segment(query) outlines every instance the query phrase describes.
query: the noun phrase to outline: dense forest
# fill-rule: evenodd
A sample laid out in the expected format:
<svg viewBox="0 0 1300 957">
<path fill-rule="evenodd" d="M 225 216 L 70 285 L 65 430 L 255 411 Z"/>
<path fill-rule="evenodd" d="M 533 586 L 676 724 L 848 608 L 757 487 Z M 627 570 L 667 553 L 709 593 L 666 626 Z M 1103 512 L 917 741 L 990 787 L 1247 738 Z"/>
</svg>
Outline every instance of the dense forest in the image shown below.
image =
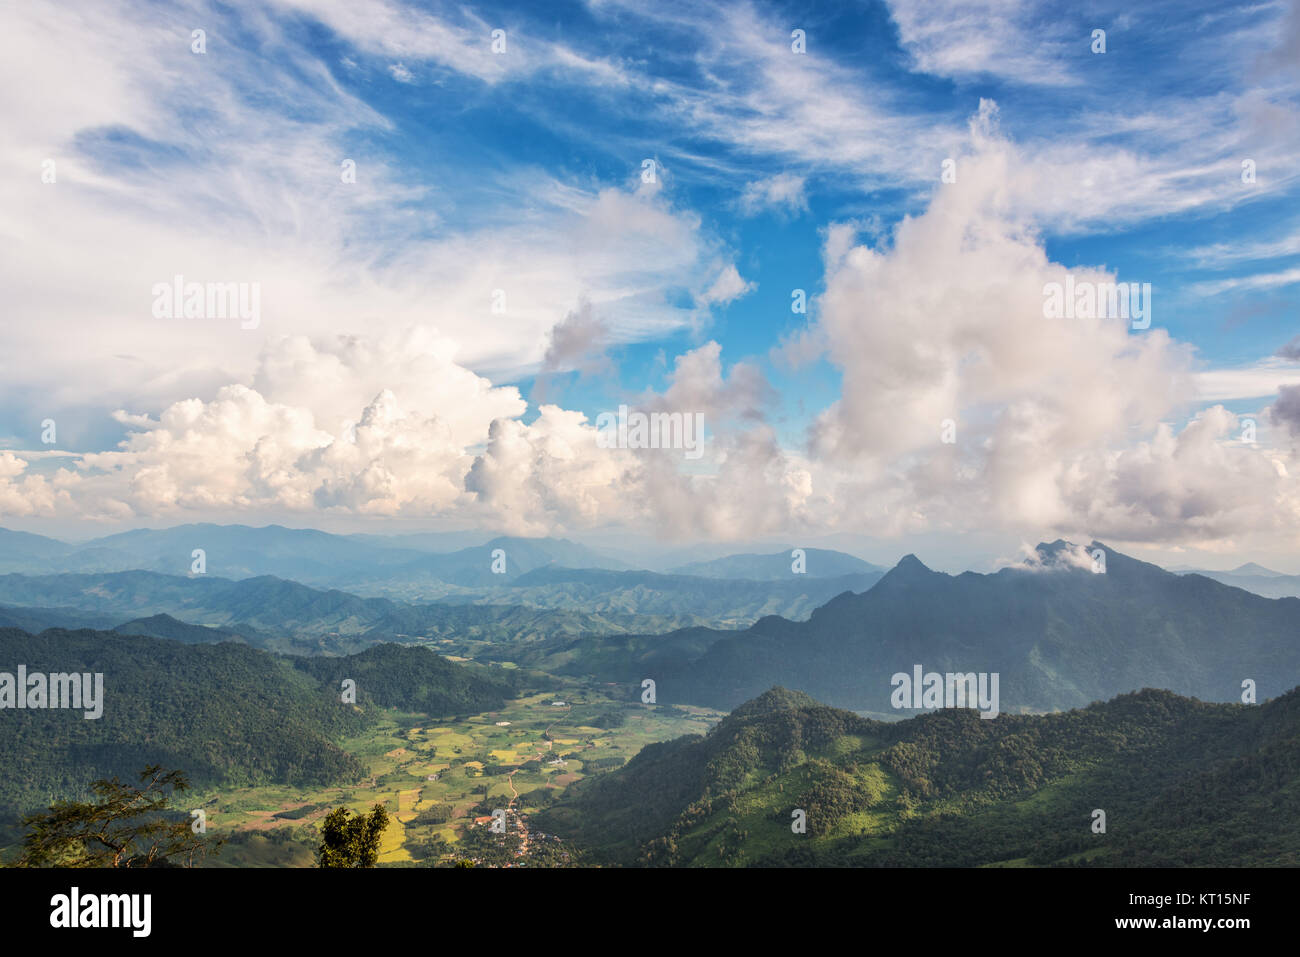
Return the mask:
<svg viewBox="0 0 1300 957">
<path fill-rule="evenodd" d="M 1209 704 L 1149 689 L 1069 712 L 982 720 L 970 709 L 951 709 L 896 723 L 877 722 L 819 704 L 801 693 L 775 689 L 740 707 L 705 736 L 688 737 L 646 748 L 621 771 L 591 778 L 542 816 L 539 825 L 574 840 L 599 860 L 632 865 L 980 866 L 993 864 L 1099 866 L 1300 865 L 1300 833 L 1277 824 L 1300 815 L 1300 690 L 1257 706 Z M 791 829 L 796 809 L 807 817 L 804 834 Z M 1105 814 L 1105 832 L 1097 830 L 1096 810 Z"/>
<path fill-rule="evenodd" d="M 273 782 L 306 787 L 356 781 L 365 773 L 361 762 L 338 747 L 339 739 L 363 730 L 374 717 L 375 705 L 431 714 L 474 713 L 498 706 L 513 692 L 509 682 L 480 668 L 453 664 L 424 649 L 382 645 L 354 657 L 306 660 L 280 657 L 238 643 L 198 644 L 111 632 L 47 630 L 36 636 L 16 629 L 0 629 L 0 670 L 13 674 L 21 663 L 29 673 L 103 673 L 103 717 L 86 719 L 81 710 L 43 709 L 4 710 L 5 732 L 0 738 L 0 821 L 15 821 L 21 813 L 49 805 L 55 799 L 84 797 L 91 780 L 130 775 L 150 763 L 185 769 L 193 786 L 237 786 Z M 344 676 L 357 682 L 357 705 L 342 703 L 339 684 Z"/>
</svg>

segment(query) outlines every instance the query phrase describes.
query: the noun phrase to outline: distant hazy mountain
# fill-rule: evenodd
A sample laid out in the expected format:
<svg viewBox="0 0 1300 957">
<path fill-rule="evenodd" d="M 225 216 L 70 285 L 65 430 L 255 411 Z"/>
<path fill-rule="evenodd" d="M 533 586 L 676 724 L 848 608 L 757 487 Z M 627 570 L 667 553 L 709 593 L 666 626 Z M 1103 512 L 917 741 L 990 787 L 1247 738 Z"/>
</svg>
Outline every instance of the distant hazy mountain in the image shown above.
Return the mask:
<svg viewBox="0 0 1300 957">
<path fill-rule="evenodd" d="M 45 627 L 110 627 L 125 621 L 147 633 L 181 638 L 180 630 L 169 636 L 160 629 L 173 627 L 152 617 L 170 616 L 186 627 L 205 626 L 236 632 L 256 646 L 278 651 L 305 654 L 354 652 L 380 641 L 443 637 L 492 642 L 562 641 L 585 635 L 645 630 L 648 625 L 668 630 L 680 626 L 679 616 L 646 616 L 532 608 L 517 605 L 409 604 L 382 598 L 363 598 L 336 590 L 323 590 L 269 576 L 233 581 L 212 576 L 181 577 L 143 571 L 30 576 L 14 574 L 0 576 L 0 623 L 42 631 Z M 184 640 L 224 640 L 199 632 L 185 632 Z"/>
<path fill-rule="evenodd" d="M 23 607 L 0 607 L 0 628 L 13 627 L 35 634 L 50 628 L 64 628 L 72 630 L 84 628 L 101 629 L 110 628 L 119 620 L 116 616 L 65 608 Z"/>
<path fill-rule="evenodd" d="M 421 552 L 446 553 L 480 545 L 494 536 L 489 532 L 472 530 L 410 533 L 402 533 L 389 535 L 358 533 L 344 535 L 345 538 L 384 548 L 398 548 Z"/>
<path fill-rule="evenodd" d="M 821 705 L 805 694 L 775 688 L 736 709 L 708 734 L 647 746 L 621 769 L 585 779 L 535 820 L 536 826 L 576 842 L 596 861 L 657 866 L 958 866 L 1003 865 L 1178 866 L 1297 866 L 1300 852 L 1300 690 L 1256 706 L 1209 704 L 1150 689 L 1072 712 L 982 720 L 969 710 L 948 710 L 901 722 L 881 723 Z M 1107 814 L 1106 833 L 1093 833 L 1094 808 Z M 804 812 L 805 833 L 793 832 L 794 809 Z"/>
<path fill-rule="evenodd" d="M 1180 574 L 1195 574 L 1269 598 L 1300 597 L 1300 575 L 1287 575 L 1270 570 L 1253 563 L 1248 563 L 1228 572 L 1208 571 L 1203 570 L 1186 572 Z"/>
<path fill-rule="evenodd" d="M 204 550 L 208 574 L 235 579 L 271 574 L 299 580 L 322 579 L 351 570 L 373 571 L 376 566 L 409 562 L 422 553 L 392 545 L 380 545 L 309 529 L 292 529 L 276 526 L 256 528 L 240 525 L 188 524 L 165 529 L 139 529 L 102 537 L 76 547 L 47 538 L 35 542 L 9 538 L 21 534 L 0 530 L 0 552 L 0 570 L 31 574 L 144 570 L 176 575 L 189 574 L 195 548 Z"/>
<path fill-rule="evenodd" d="M 1237 567 L 1230 572 L 1230 574 L 1242 576 L 1285 577 L 1283 573 L 1278 572 L 1268 569 L 1253 562 L 1250 562 Z"/>
<path fill-rule="evenodd" d="M 73 546 L 54 539 L 29 533 L 0 528 L 0 567 L 14 561 L 30 562 L 39 561 L 61 557 L 75 550 Z"/>
<path fill-rule="evenodd" d="M 565 539 L 497 538 L 480 545 L 462 547 L 469 533 L 448 533 L 445 538 L 428 535 L 402 536 L 338 535 L 311 529 L 292 529 L 274 525 L 256 528 L 242 525 L 190 524 L 164 529 L 138 529 L 99 538 L 78 546 L 28 534 L 0 529 L 0 570 L 27 574 L 143 570 L 176 575 L 189 574 L 195 549 L 203 549 L 207 574 L 235 580 L 269 575 L 314 585 L 355 587 L 356 583 L 372 582 L 399 589 L 415 585 L 497 585 L 527 571 L 549 564 L 599 568 L 627 568 L 623 563 Z M 500 548 L 505 554 L 505 575 L 493 575 L 493 552 Z M 455 551 L 435 552 L 429 547 L 437 541 L 453 544 Z"/>
<path fill-rule="evenodd" d="M 792 548 L 771 554 L 737 554 L 711 560 L 684 564 L 670 570 L 674 574 L 701 576 L 711 578 L 787 581 L 797 577 L 793 570 Z M 805 575 L 815 578 L 831 578 L 849 575 L 881 575 L 887 570 L 842 552 L 812 548 L 804 548 Z"/>
<path fill-rule="evenodd" d="M 641 571 L 624 572 L 552 567 L 544 567 L 521 576 L 512 583 L 513 600 L 540 607 L 584 608 L 592 611 L 668 615 L 675 612 L 690 614 L 699 621 L 720 627 L 740 627 L 766 615 L 779 614 L 799 620 L 838 594 L 869 589 L 880 577 L 880 573 L 852 574 L 829 578 L 795 575 L 777 581 L 731 580 L 688 575 L 665 575 Z"/>
<path fill-rule="evenodd" d="M 866 590 L 884 571 L 842 552 L 805 549 L 806 574 L 793 574 L 788 551 L 772 555 L 743 555 L 692 564 L 676 576 L 635 571 L 624 561 L 567 539 L 502 537 L 448 551 L 437 548 L 463 541 L 472 533 L 430 533 L 404 536 L 336 535 L 309 529 L 192 524 L 159 530 L 141 529 L 103 537 L 78 547 L 35 536 L 0 531 L 0 540 L 12 546 L 0 554 L 0 571 L 29 575 L 147 571 L 189 577 L 194 549 L 203 549 L 207 576 L 232 580 L 281 579 L 318 589 L 337 589 L 350 595 L 416 603 L 439 601 L 570 610 L 579 614 L 642 619 L 606 629 L 617 632 L 696 626 L 741 628 L 771 613 L 799 620 L 840 592 Z M 198 623 L 226 625 L 236 620 L 255 628 L 292 626 L 296 631 L 317 632 L 315 616 L 305 622 L 261 615 L 239 618 L 205 616 Z M 190 621 L 183 606 L 147 604 L 117 608 L 133 617 L 162 612 Z M 360 631 L 344 622 L 325 631 Z"/>
<path fill-rule="evenodd" d="M 814 612 L 806 623 L 770 618 L 715 642 L 699 657 L 663 663 L 664 672 L 657 676 L 659 699 L 730 708 L 778 683 L 799 688 L 839 707 L 894 714 L 891 677 L 920 665 L 925 672 L 999 673 L 1001 711 L 1071 708 L 1144 687 L 1158 687 L 1211 700 L 1239 700 L 1244 679 L 1255 680 L 1261 699 L 1300 684 L 1300 599 L 1269 600 L 1197 575 L 1179 576 L 1092 543 L 1106 553 L 1106 572 L 1097 575 L 1065 558 L 1073 549 L 1060 542 L 1039 546 L 1040 565 L 1003 569 L 995 574 L 948 575 L 932 571 L 909 555 L 866 593 L 839 596 Z"/>
<path fill-rule="evenodd" d="M 364 593 L 406 598 L 425 597 L 443 597 L 438 584 L 450 584 L 479 593 L 484 589 L 501 587 L 514 582 L 521 576 L 540 568 L 555 567 L 601 569 L 626 569 L 625 563 L 565 539 L 499 537 L 480 545 L 443 554 L 428 554 L 382 569 L 373 568 L 357 574 L 348 587 Z"/>
<path fill-rule="evenodd" d="M 257 628 L 289 628 L 310 632 L 361 632 L 399 606 L 385 599 L 364 599 L 338 591 L 324 591 L 270 576 L 233 581 L 212 575 L 184 577 L 145 571 L 129 571 L 96 574 L 0 575 L 0 602 L 36 606 L 67 607 L 89 612 L 119 615 L 133 619 L 163 613 L 196 623 L 216 625 L 245 622 Z"/>
</svg>

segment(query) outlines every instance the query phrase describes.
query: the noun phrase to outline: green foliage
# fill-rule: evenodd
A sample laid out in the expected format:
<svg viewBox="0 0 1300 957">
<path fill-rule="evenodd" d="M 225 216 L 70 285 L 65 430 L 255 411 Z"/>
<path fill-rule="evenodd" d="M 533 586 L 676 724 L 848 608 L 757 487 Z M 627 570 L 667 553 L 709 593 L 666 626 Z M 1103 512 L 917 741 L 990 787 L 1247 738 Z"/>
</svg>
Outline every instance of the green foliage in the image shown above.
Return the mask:
<svg viewBox="0 0 1300 957">
<path fill-rule="evenodd" d="M 414 825 L 439 825 L 451 820 L 453 809 L 452 805 L 437 805 L 419 812 L 410 823 Z"/>
<path fill-rule="evenodd" d="M 139 775 L 139 785 L 123 784 L 116 778 L 95 781 L 91 787 L 98 800 L 90 802 L 58 802 L 44 814 L 29 815 L 22 823 L 28 830 L 17 865 L 27 867 L 144 867 L 175 866 L 174 859 L 181 859 L 186 867 L 192 865 L 195 858 L 219 851 L 222 841 L 209 842 L 193 833 L 190 816 L 182 812 L 178 820 L 169 807 L 170 798 L 188 787 L 183 771 L 165 771 L 157 765 L 146 767 Z"/>
<path fill-rule="evenodd" d="M 732 713 L 704 737 L 687 737 L 647 747 L 621 770 L 586 779 L 534 820 L 538 826 L 571 839 L 598 861 L 642 865 L 899 866 L 977 866 L 1004 862 L 1098 866 L 1297 866 L 1300 856 L 1300 689 L 1258 706 L 1215 705 L 1149 689 L 1069 712 L 984 720 L 968 709 L 947 710 L 896 723 L 876 722 L 811 702 L 807 696 L 775 688 Z M 807 812 L 807 835 L 790 831 L 792 807 Z M 1091 830 L 1093 808 L 1106 810 L 1109 831 L 1097 835 Z"/>
<path fill-rule="evenodd" d="M 343 678 L 355 680 L 361 696 L 381 706 L 421 712 L 437 718 L 500 709 L 506 698 L 514 695 L 514 688 L 508 672 L 489 671 L 478 666 L 465 666 L 450 662 L 425 648 L 383 644 L 350 656 L 335 658 L 296 658 L 295 667 L 331 688 L 338 689 Z"/>
<path fill-rule="evenodd" d="M 238 787 L 277 783 L 305 789 L 356 782 L 367 776 L 364 764 L 337 743 L 362 732 L 376 719 L 373 710 L 341 703 L 339 683 L 344 676 L 357 680 L 360 703 L 439 715 L 476 713 L 500 707 L 513 691 L 509 674 L 452 663 L 423 648 L 382 645 L 352 657 L 329 659 L 286 659 L 238 643 L 200 644 L 107 632 L 49 630 L 37 637 L 15 629 L 0 629 L 0 671 L 25 663 L 30 673 L 103 673 L 105 698 L 102 718 L 87 720 L 80 711 L 61 709 L 17 709 L 5 712 L 6 733 L 0 736 L 0 820 L 10 820 L 62 798 L 84 799 L 95 779 L 132 775 L 143 765 L 184 766 L 194 787 Z M 17 842 L 16 833 L 0 843 Z"/>
<path fill-rule="evenodd" d="M 361 779 L 365 766 L 334 743 L 365 728 L 368 719 L 322 691 L 318 683 L 270 654 L 237 644 L 191 645 L 169 640 L 92 631 L 48 631 L 37 637 L 13 629 L 0 629 L 0 671 L 25 663 L 30 673 L 84 672 L 104 674 L 102 718 L 87 720 L 79 710 L 30 709 L 5 711 L 6 731 L 0 738 L 0 814 L 8 820 L 61 798 L 80 799 L 90 795 L 92 780 L 133 776 L 143 766 L 186 767 L 189 782 L 196 787 L 253 785 L 274 782 L 307 788 Z"/>
<path fill-rule="evenodd" d="M 320 831 L 321 842 L 317 852 L 317 865 L 322 868 L 341 868 L 374 867 L 377 862 L 382 835 L 389 823 L 388 813 L 382 804 L 376 803 L 368 814 L 354 813 L 344 807 L 334 809 L 323 820 Z"/>
</svg>

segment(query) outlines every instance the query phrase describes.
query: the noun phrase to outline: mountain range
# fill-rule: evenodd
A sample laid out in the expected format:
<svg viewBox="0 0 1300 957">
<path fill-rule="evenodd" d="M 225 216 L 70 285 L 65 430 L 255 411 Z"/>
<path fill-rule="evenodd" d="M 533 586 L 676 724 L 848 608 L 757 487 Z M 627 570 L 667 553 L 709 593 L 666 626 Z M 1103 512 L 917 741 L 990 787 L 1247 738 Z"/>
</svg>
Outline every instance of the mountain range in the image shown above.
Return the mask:
<svg viewBox="0 0 1300 957">
<path fill-rule="evenodd" d="M 1300 689 L 1258 706 L 1209 704 L 1146 689 L 1071 712 L 982 720 L 968 709 L 947 710 L 888 724 L 822 705 L 805 694 L 776 687 L 735 709 L 707 734 L 647 746 L 622 768 L 586 779 L 536 819 L 537 826 L 573 841 L 597 863 L 658 866 L 1300 866 L 1300 831 L 1283 823 L 1300 819 Z"/>
<path fill-rule="evenodd" d="M 1268 598 L 1300 597 L 1300 575 L 1289 575 L 1270 570 L 1255 563 L 1247 563 L 1230 571 L 1186 570 L 1179 570 L 1179 574 L 1197 574 Z"/>
<path fill-rule="evenodd" d="M 768 555 L 738 555 L 702 563 L 692 572 L 663 574 L 630 567 L 627 563 L 566 539 L 501 537 L 442 553 L 430 549 L 464 540 L 466 535 L 340 536 L 314 530 L 196 524 L 161 530 L 142 529 L 108 536 L 77 546 L 42 537 L 0 529 L 0 572 L 30 576 L 148 572 L 175 577 L 214 578 L 238 581 L 281 579 L 319 590 L 409 604 L 438 602 L 566 610 L 594 618 L 593 627 L 615 633 L 695 626 L 740 628 L 772 613 L 797 620 L 842 591 L 868 589 L 884 570 L 842 552 L 806 548 L 800 572 L 794 572 L 789 551 Z M 116 622 L 49 620 L 49 625 L 109 627 Z M 208 618 L 206 624 L 255 623 L 251 618 Z M 203 549 L 202 575 L 192 574 L 193 550 Z M 159 606 L 151 610 L 185 617 L 182 605 Z M 48 605 L 92 611 L 96 608 L 53 599 Z M 11 602 L 0 589 L 0 603 Z"/>
<path fill-rule="evenodd" d="M 1078 565 L 1075 547 L 1061 541 L 1038 546 L 1036 560 L 988 574 L 966 573 L 953 576 L 930 570 L 913 556 L 906 556 L 868 592 L 836 596 L 801 623 L 770 616 L 743 630 L 719 636 L 701 653 L 661 657 L 653 674 L 661 699 L 730 709 L 778 683 L 801 689 L 835 706 L 896 716 L 914 709 L 893 707 L 893 675 L 923 672 L 1000 675 L 1001 710 L 1015 712 L 1072 708 L 1146 687 L 1157 687 L 1210 700 L 1240 700 L 1244 681 L 1253 681 L 1260 701 L 1300 685 L 1300 598 L 1267 599 L 1198 575 L 1176 575 L 1093 542 L 1087 550 L 1105 552 L 1104 574 Z"/>
</svg>

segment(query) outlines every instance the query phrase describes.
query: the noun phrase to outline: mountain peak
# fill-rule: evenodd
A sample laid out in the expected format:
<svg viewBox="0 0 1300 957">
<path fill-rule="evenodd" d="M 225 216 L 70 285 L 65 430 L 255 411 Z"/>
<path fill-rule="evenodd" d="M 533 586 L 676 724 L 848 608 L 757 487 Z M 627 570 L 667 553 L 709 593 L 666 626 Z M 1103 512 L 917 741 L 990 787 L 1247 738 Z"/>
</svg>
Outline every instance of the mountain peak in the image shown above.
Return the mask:
<svg viewBox="0 0 1300 957">
<path fill-rule="evenodd" d="M 731 717 L 748 717 L 764 715 L 779 711 L 797 710 L 819 706 L 819 702 L 804 692 L 789 689 L 779 686 L 774 686 L 753 699 L 732 710 Z"/>
<path fill-rule="evenodd" d="M 1264 577 L 1285 577 L 1283 574 L 1264 567 L 1254 562 L 1249 562 L 1231 570 L 1228 574 Z"/>
<path fill-rule="evenodd" d="M 890 573 L 891 576 L 901 575 L 909 577 L 923 574 L 929 575 L 934 573 L 911 552 L 900 559 Z"/>
</svg>

